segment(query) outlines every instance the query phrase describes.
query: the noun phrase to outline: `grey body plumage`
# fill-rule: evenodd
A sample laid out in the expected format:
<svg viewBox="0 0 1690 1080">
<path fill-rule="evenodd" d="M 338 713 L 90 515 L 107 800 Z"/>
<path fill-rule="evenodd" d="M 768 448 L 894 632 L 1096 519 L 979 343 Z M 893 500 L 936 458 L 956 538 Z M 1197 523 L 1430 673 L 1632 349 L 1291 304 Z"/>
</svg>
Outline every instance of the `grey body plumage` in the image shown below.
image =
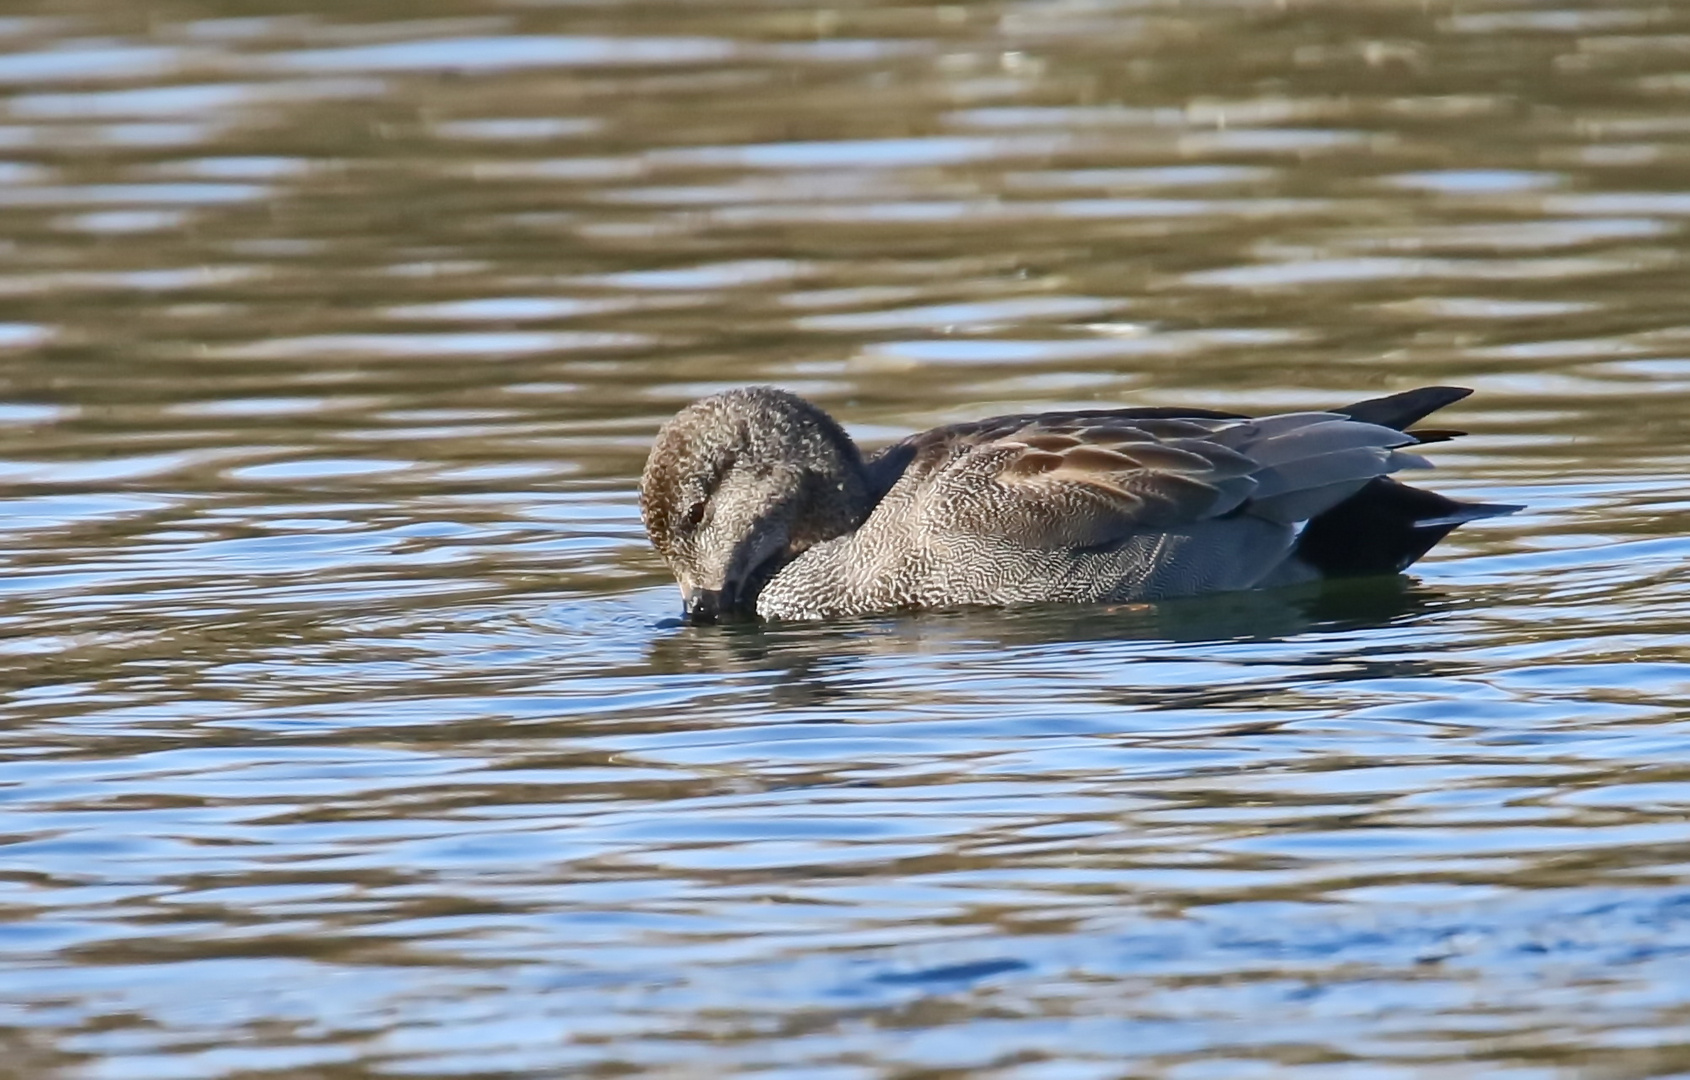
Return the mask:
<svg viewBox="0 0 1690 1080">
<path fill-rule="evenodd" d="M 1139 408 L 1007 416 L 942 427 L 907 437 L 865 460 L 840 427 L 819 408 L 783 390 L 755 386 L 715 395 L 688 406 L 660 430 L 641 482 L 641 508 L 649 536 L 678 578 L 689 615 L 700 620 L 735 611 L 778 619 L 817 619 L 899 609 L 1061 602 L 1134 601 L 1261 587 L 1341 574 L 1392 573 L 1405 568 L 1458 524 L 1516 508 L 1459 502 L 1388 479 L 1397 470 L 1429 467 L 1409 446 L 1459 433 L 1406 431 L 1427 414 L 1468 394 L 1459 388 L 1430 387 L 1325 412 L 1282 414 L 1255 419 L 1201 409 Z"/>
</svg>

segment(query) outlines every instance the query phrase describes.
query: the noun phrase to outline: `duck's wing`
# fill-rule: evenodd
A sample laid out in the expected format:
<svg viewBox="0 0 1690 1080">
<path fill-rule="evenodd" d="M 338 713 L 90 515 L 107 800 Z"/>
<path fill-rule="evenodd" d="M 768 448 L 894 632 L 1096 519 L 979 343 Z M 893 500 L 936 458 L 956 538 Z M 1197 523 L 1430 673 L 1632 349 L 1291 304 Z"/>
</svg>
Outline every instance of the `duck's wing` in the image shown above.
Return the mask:
<svg viewBox="0 0 1690 1080">
<path fill-rule="evenodd" d="M 879 450 L 866 460 L 866 470 L 878 498 L 907 474 L 916 479 L 949 462 L 956 453 L 986 444 L 1030 425 L 1041 424 L 1054 428 L 1130 425 L 1143 421 L 1176 420 L 1247 420 L 1245 415 L 1232 412 L 1185 407 L 1134 407 L 1049 413 L 1014 414 L 948 425 L 914 434 Z M 1358 402 L 1328 411 L 1353 420 L 1406 432 L 1426 416 L 1472 394 L 1471 389 L 1451 386 L 1429 386 Z M 1419 443 L 1443 441 L 1464 433 L 1450 430 L 1417 429 L 1411 432 Z"/>
<path fill-rule="evenodd" d="M 1306 521 L 1352 496 L 1370 481 L 1400 469 L 1427 466 L 1424 460 L 1401 449 L 1418 441 L 1410 434 L 1336 413 L 1292 413 L 1251 420 L 1219 416 L 1149 416 L 1117 413 L 1008 417 L 980 423 L 975 430 L 940 429 L 919 440 L 903 473 L 905 481 L 922 485 L 917 505 L 930 535 L 997 534 L 1034 548 L 1067 549 L 1105 547 L 1146 531 L 1172 531 L 1230 515 L 1246 515 L 1284 526 Z"/>
<path fill-rule="evenodd" d="M 921 483 L 957 458 L 1019 431 L 1037 427 L 1053 432 L 1095 427 L 1104 428 L 1126 426 L 1142 421 L 1171 420 L 1247 420 L 1240 414 L 1200 409 L 1169 407 L 1143 407 L 1004 415 L 943 426 L 910 435 L 871 454 L 864 465 L 877 498 L 905 478 Z"/>
</svg>

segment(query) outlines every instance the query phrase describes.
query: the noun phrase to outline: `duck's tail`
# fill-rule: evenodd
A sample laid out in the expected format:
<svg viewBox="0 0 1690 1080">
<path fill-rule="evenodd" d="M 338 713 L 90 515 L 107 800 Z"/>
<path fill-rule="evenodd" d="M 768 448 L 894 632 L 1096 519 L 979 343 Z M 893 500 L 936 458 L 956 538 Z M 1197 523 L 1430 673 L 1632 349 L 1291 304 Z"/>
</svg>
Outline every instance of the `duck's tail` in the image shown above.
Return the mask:
<svg viewBox="0 0 1690 1080">
<path fill-rule="evenodd" d="M 1293 556 L 1327 577 L 1390 574 L 1406 569 L 1462 523 L 1517 512 L 1521 506 L 1463 502 L 1381 476 L 1369 482 L 1357 493 L 1309 521 L 1300 534 Z M 1472 393 L 1466 388 L 1437 386 L 1420 388 L 1331 410 L 1353 419 L 1406 432 L 1422 443 L 1446 441 L 1464 434 L 1455 430 L 1411 428 L 1426 416 Z"/>
<path fill-rule="evenodd" d="M 1398 573 L 1410 566 L 1458 526 L 1471 521 L 1514 513 L 1522 506 L 1463 502 L 1386 478 L 1376 478 L 1351 497 L 1308 522 L 1300 534 L 1293 556 L 1328 577 Z"/>
</svg>

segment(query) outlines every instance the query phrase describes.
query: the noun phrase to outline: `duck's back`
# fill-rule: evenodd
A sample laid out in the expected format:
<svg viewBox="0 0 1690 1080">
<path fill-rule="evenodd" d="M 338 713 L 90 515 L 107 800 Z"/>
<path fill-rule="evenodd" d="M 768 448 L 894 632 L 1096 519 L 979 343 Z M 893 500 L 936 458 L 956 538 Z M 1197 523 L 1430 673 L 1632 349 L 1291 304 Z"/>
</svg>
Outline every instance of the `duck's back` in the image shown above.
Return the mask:
<svg viewBox="0 0 1690 1080">
<path fill-rule="evenodd" d="M 1453 388 L 1427 388 L 1326 413 L 1293 413 L 1253 419 L 1211 410 L 1146 408 L 1011 415 L 936 428 L 894 443 L 867 462 L 868 476 L 880 501 L 861 529 L 803 554 L 778 574 L 759 597 L 758 611 L 767 617 L 812 618 L 903 608 L 1142 600 L 1263 586 L 1332 573 L 1379 573 L 1400 570 L 1463 520 L 1509 509 L 1469 506 L 1393 482 L 1387 474 L 1427 463 L 1402 449 L 1422 440 L 1402 429 L 1466 393 Z M 1450 432 L 1432 432 L 1426 442 L 1451 437 Z"/>
</svg>

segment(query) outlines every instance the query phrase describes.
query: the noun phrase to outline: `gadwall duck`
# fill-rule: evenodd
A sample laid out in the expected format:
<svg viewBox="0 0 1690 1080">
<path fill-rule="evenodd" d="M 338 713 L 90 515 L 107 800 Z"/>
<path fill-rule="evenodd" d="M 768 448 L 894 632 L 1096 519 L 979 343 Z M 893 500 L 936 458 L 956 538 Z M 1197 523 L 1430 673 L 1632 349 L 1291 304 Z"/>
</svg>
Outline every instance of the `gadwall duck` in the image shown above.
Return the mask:
<svg viewBox="0 0 1690 1080">
<path fill-rule="evenodd" d="M 1140 601 L 1289 584 L 1325 577 L 1398 573 L 1459 525 L 1519 507 L 1461 502 L 1391 480 L 1388 473 L 1430 465 L 1405 447 L 1452 438 L 1460 432 L 1410 429 L 1425 416 L 1471 393 L 1459 387 L 1426 387 L 1322 412 L 1297 412 L 1253 418 L 1213 410 L 1157 407 L 1018 414 L 944 426 L 904 438 L 866 458 L 835 420 L 800 396 L 767 386 L 718 393 L 687 406 L 659 431 L 641 480 L 641 512 L 649 537 L 678 579 L 687 617 L 700 622 L 735 613 L 774 619 L 821 619 L 886 611 L 966 606 Z"/>
</svg>

